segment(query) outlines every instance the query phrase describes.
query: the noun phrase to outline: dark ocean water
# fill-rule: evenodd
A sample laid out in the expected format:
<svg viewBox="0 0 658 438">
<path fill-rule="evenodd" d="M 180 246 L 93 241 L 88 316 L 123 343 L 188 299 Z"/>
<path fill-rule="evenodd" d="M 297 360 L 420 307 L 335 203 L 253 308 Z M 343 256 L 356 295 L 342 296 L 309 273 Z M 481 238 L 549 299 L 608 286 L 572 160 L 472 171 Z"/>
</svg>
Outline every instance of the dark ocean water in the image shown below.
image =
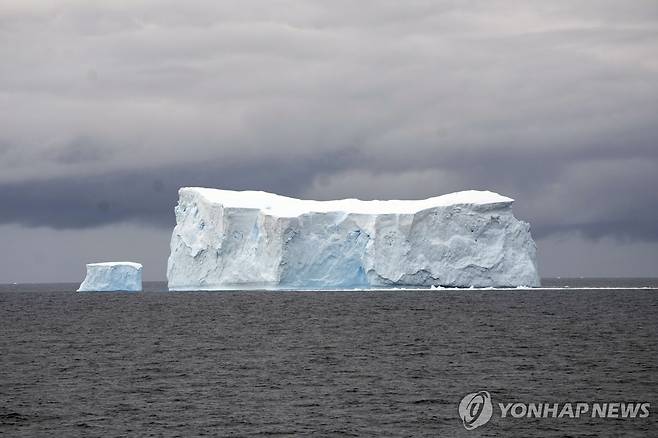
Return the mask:
<svg viewBox="0 0 658 438">
<path fill-rule="evenodd" d="M 310 292 L 206 292 L 164 293 L 164 283 L 147 283 L 144 293 L 74 293 L 75 285 L 0 285 L 0 436 L 375 436 L 379 437 L 508 436 L 658 436 L 658 291 L 626 288 L 658 285 L 658 280 L 545 280 L 546 286 L 569 285 L 573 290 Z M 546 419 L 502 418 L 496 402 L 651 402 L 650 417 L 633 419 L 551 418 Z M 457 407 L 464 394 L 488 390 L 494 402 L 494 415 L 489 423 L 473 431 L 464 430 Z M 592 289 L 588 287 L 614 287 L 618 289 Z"/>
</svg>

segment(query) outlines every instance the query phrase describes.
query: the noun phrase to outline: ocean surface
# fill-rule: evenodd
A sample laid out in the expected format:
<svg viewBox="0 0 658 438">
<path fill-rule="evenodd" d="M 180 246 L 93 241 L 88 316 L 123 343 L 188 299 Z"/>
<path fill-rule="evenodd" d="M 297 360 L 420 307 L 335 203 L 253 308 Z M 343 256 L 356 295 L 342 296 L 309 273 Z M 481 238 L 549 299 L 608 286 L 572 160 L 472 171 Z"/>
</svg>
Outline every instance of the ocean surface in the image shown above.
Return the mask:
<svg viewBox="0 0 658 438">
<path fill-rule="evenodd" d="M 76 284 L 0 285 L 0 435 L 12 437 L 139 436 L 370 436 L 374 437 L 579 436 L 658 437 L 658 279 L 546 279 L 543 284 L 551 290 L 413 290 L 342 292 L 167 292 L 165 283 L 145 283 L 145 293 L 75 293 Z M 648 418 L 502 418 L 497 403 L 651 402 Z M 475 430 L 465 430 L 457 408 L 465 394 L 488 390 L 494 403 L 492 420 Z"/>
</svg>

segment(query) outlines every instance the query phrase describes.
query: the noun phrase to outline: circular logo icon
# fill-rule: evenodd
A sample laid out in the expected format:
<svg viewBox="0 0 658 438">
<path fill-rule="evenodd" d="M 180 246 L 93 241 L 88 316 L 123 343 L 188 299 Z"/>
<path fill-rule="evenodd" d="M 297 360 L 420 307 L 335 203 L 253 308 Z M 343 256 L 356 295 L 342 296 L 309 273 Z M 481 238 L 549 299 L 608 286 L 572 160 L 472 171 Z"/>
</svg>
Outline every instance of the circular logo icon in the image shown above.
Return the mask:
<svg viewBox="0 0 658 438">
<path fill-rule="evenodd" d="M 486 391 L 479 391 L 479 392 L 467 394 L 461 401 L 459 405 L 459 413 L 464 425 L 465 429 L 472 430 L 487 423 L 490 419 L 493 411 L 490 394 Z"/>
</svg>

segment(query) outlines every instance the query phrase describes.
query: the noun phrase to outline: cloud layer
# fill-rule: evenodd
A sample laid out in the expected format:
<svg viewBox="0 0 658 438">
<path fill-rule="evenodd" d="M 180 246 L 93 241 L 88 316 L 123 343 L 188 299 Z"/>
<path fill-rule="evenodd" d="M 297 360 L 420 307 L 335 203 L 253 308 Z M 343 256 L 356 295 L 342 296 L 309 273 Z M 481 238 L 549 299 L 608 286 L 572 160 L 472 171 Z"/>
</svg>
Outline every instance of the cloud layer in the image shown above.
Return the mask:
<svg viewBox="0 0 658 438">
<path fill-rule="evenodd" d="M 360 2 L 284 1 L 96 2 L 74 1 L 44 2 L 20 0 L 0 4 L 0 206 L 0 224 L 76 229 L 132 221 L 169 228 L 178 186 L 199 185 L 239 189 L 259 189 L 303 197 L 417 198 L 463 189 L 492 189 L 517 199 L 516 215 L 530 221 L 538 238 L 574 231 L 588 238 L 607 238 L 654 242 L 658 240 L 658 35 L 658 5 L 654 0 L 627 2 L 394 1 Z"/>
</svg>

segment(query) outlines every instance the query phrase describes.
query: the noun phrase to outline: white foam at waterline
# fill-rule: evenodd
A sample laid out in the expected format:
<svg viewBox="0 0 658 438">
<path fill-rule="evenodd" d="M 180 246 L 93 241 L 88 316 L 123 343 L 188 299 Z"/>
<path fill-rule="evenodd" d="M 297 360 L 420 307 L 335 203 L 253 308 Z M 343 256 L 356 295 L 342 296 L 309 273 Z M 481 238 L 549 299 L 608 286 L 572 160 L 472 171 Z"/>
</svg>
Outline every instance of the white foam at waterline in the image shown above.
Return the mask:
<svg viewBox="0 0 658 438">
<path fill-rule="evenodd" d="M 563 286 L 561 287 L 519 287 L 499 288 L 489 287 L 481 288 L 471 287 L 467 288 L 447 287 L 441 287 L 423 288 L 419 287 L 405 288 L 396 287 L 386 288 L 347 288 L 341 289 L 337 288 L 325 289 L 305 289 L 301 288 L 289 289 L 283 288 L 261 289 L 256 288 L 252 289 L 226 289 L 222 290 L 212 289 L 180 290 L 173 290 L 169 292 L 187 293 L 188 292 L 211 292 L 215 293 L 238 292 L 338 292 L 369 292 L 406 291 L 435 292 L 448 291 L 471 292 L 492 291 L 496 292 L 537 291 L 571 291 L 594 290 L 658 290 L 658 286 L 630 287 L 575 287 Z"/>
</svg>

